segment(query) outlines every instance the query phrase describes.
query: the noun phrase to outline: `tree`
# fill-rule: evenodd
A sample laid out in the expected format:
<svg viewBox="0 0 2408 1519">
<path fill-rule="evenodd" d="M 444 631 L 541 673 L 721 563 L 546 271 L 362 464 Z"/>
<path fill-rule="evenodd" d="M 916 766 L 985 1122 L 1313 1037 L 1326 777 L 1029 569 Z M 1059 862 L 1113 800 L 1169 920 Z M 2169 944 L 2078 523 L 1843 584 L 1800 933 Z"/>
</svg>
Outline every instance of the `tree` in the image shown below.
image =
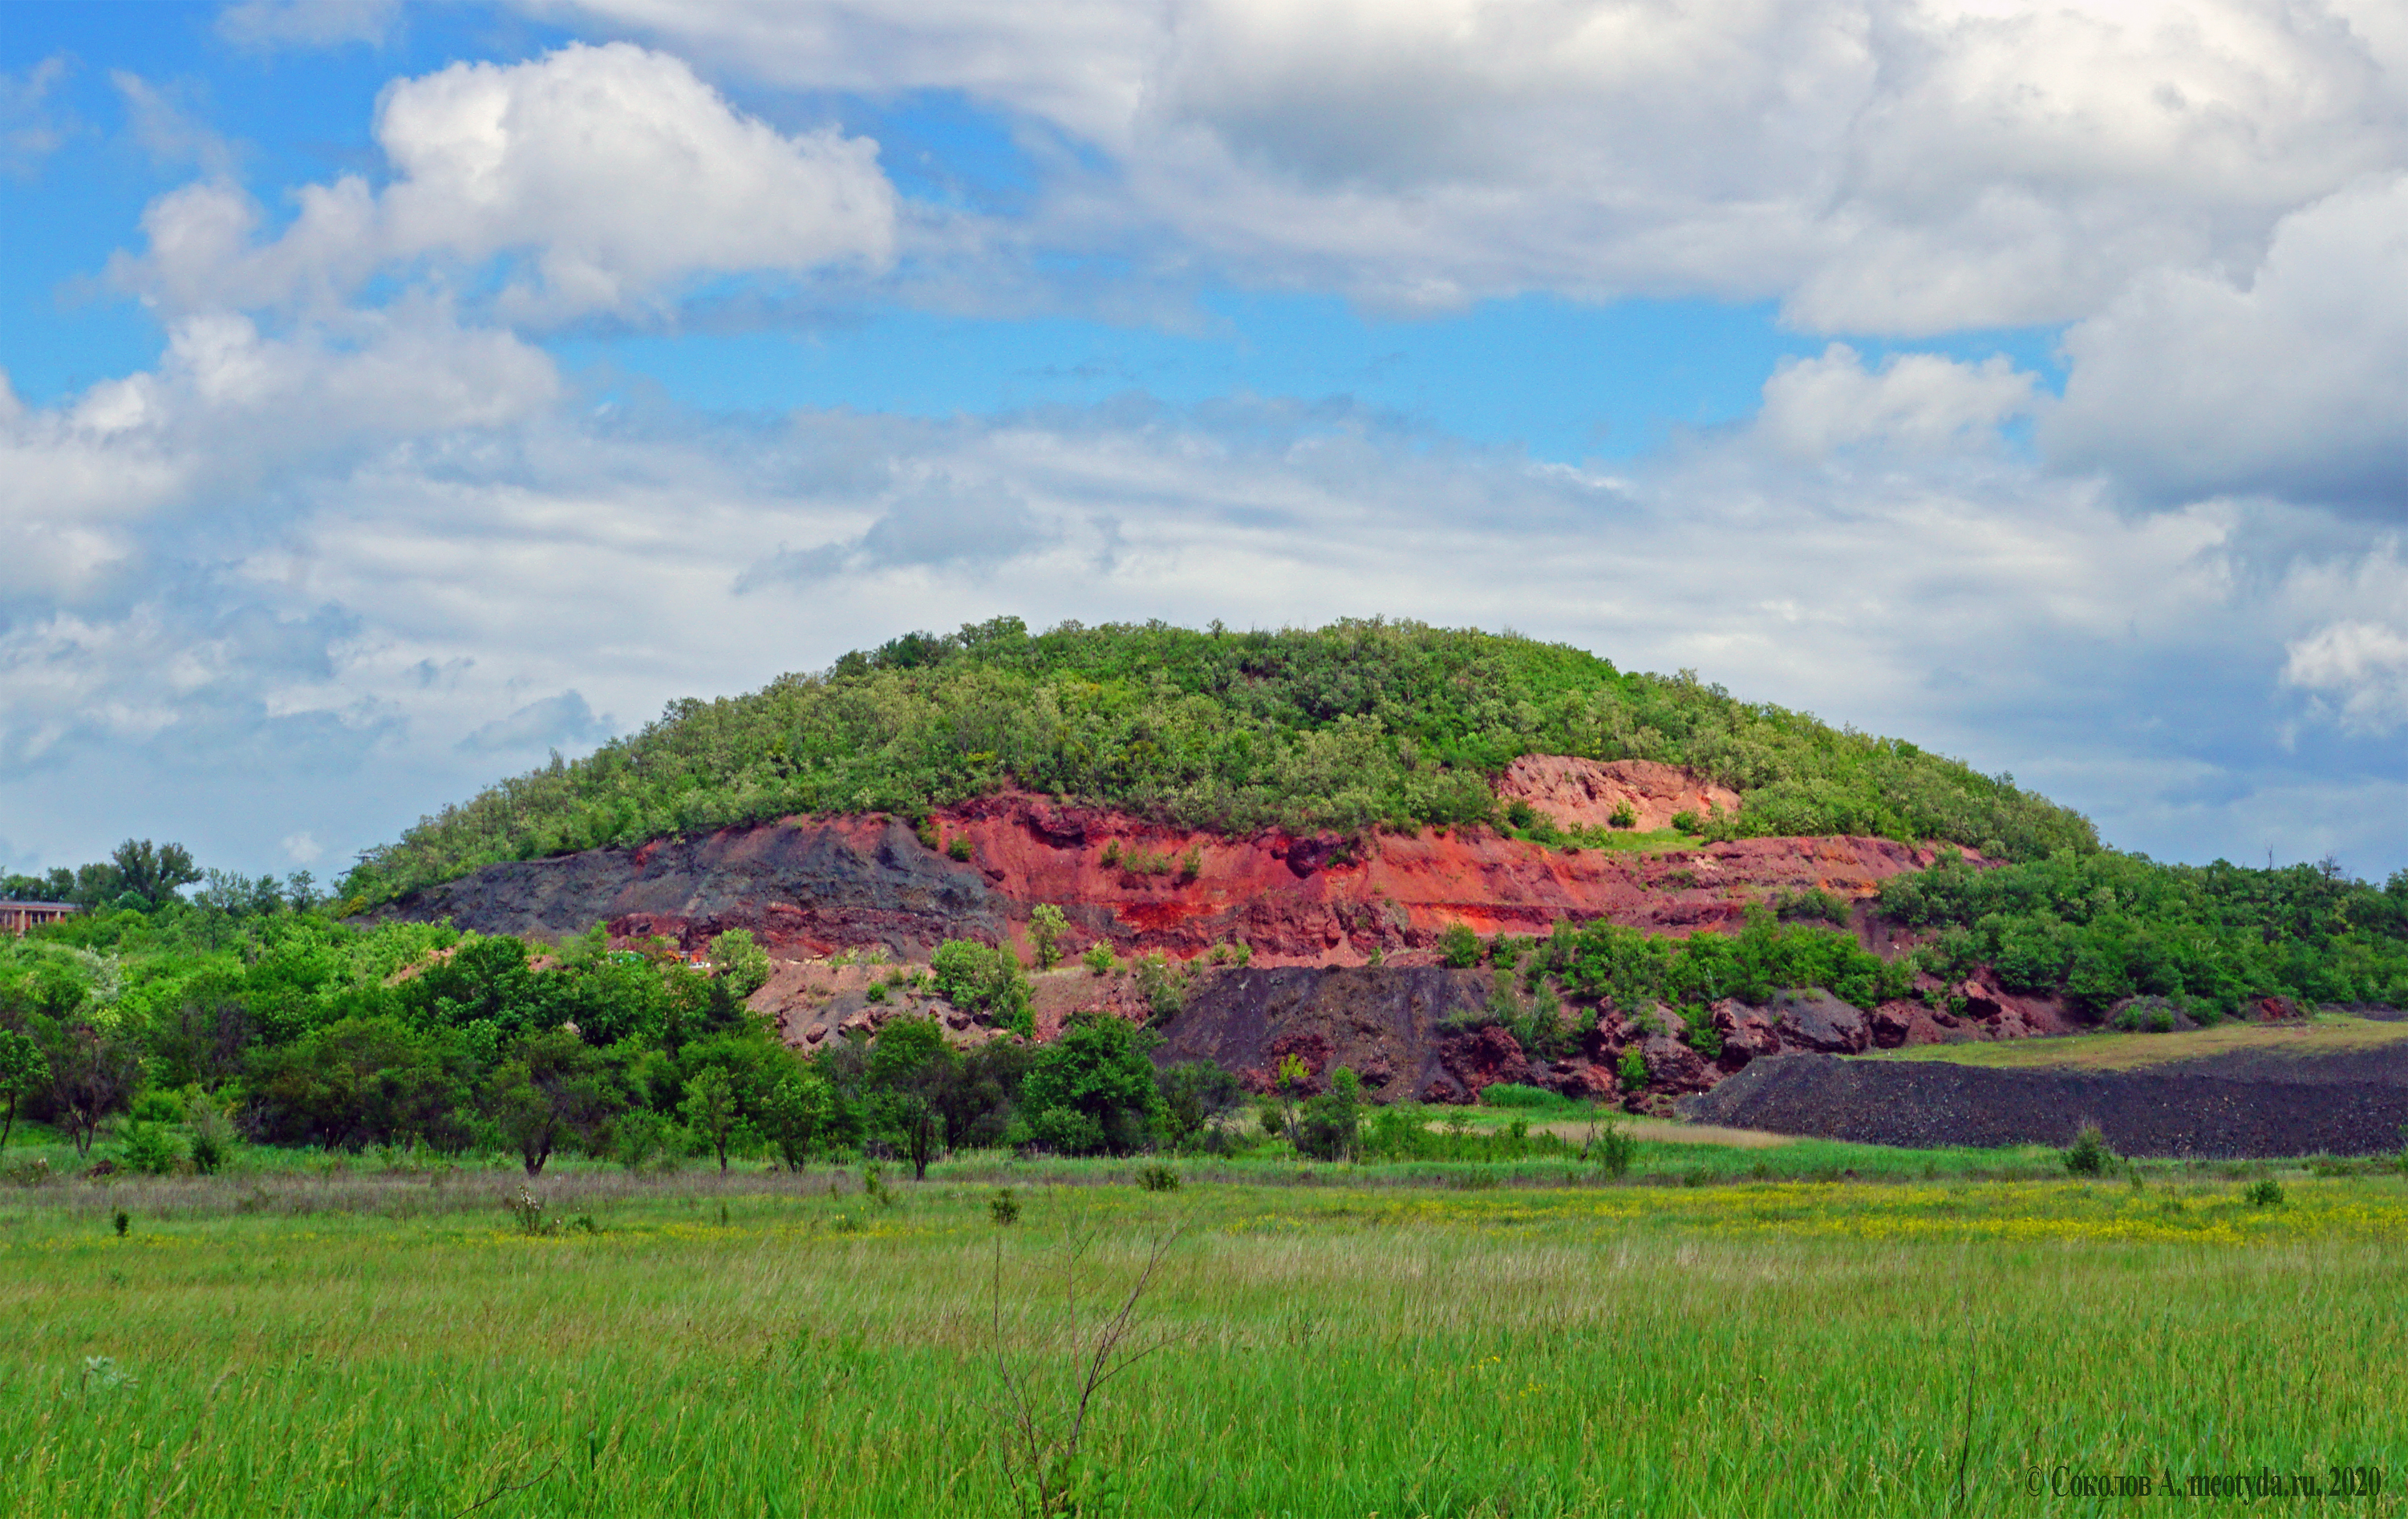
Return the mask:
<svg viewBox="0 0 2408 1519">
<path fill-rule="evenodd" d="M 772 1085 L 760 1101 L 760 1125 L 789 1170 L 799 1170 L 822 1142 L 835 1114 L 835 1094 L 826 1080 L 815 1070 L 798 1069 Z"/>
<path fill-rule="evenodd" d="M 82 1022 L 62 1028 L 47 1053 L 50 1071 L 48 1093 L 56 1114 L 66 1127 L 79 1157 L 88 1155 L 101 1122 L 127 1108 L 141 1074 L 138 1055 L 132 1045 Z"/>
<path fill-rule="evenodd" d="M 712 1146 L 723 1172 L 727 1171 L 730 1141 L 740 1117 L 736 1084 L 725 1069 L 713 1066 L 704 1069 L 686 1082 L 686 1096 L 680 1111 L 687 1125 Z"/>
<path fill-rule="evenodd" d="M 154 908 L 174 899 L 179 887 L 204 879 L 188 851 L 179 844 L 154 845 L 151 840 L 124 840 L 112 853 L 108 881 L 111 896 L 132 892 Z M 94 885 L 101 883 L 95 875 Z"/>
<path fill-rule="evenodd" d="M 738 1000 L 746 998 L 768 982 L 772 968 L 769 954 L 760 947 L 747 929 L 732 929 L 717 936 L 710 941 L 710 958 L 716 976 L 724 983 L 730 996 Z"/>
<path fill-rule="evenodd" d="M 946 1137 L 943 1109 L 953 1089 L 961 1085 L 962 1061 L 944 1038 L 942 1027 L 931 1018 L 903 1018 L 890 1021 L 880 1030 L 868 1054 L 864 1074 L 873 1124 L 893 1136 L 914 1165 L 915 1180 L 924 1180 L 927 1164 Z"/>
<path fill-rule="evenodd" d="M 537 1176 L 556 1148 L 565 1141 L 590 1139 L 625 1104 L 609 1077 L 600 1054 L 566 1028 L 524 1036 L 513 1046 L 510 1056 L 488 1080 L 485 1096 L 487 1114 L 520 1152 L 527 1176 Z"/>
<path fill-rule="evenodd" d="M 1039 970 L 1051 969 L 1062 957 L 1062 938 L 1068 928 L 1068 918 L 1059 907 L 1050 904 L 1039 904 L 1031 911 L 1029 937 Z"/>
<path fill-rule="evenodd" d="M 1169 1066 L 1157 1072 L 1156 1083 L 1163 1096 L 1166 1120 L 1172 1139 L 1182 1144 L 1203 1132 L 1211 1120 L 1237 1109 L 1243 1101 L 1243 1088 L 1236 1076 L 1214 1062 L 1200 1060 Z"/>
<path fill-rule="evenodd" d="M 36 1041 L 20 1031 L 0 1029 L 0 1090 L 7 1097 L 6 1121 L 0 1121 L 0 1154 L 4 1152 L 13 1126 L 19 1096 L 48 1076 L 48 1064 Z"/>
<path fill-rule="evenodd" d="M 1137 1026 L 1105 1012 L 1074 1013 L 1059 1040 L 1037 1053 L 1022 1086 L 1022 1100 L 1032 1135 L 1057 1148 L 1128 1154 L 1151 1142 L 1159 1127 L 1164 1103 Z M 1145 1039 L 1159 1040 L 1148 1031 Z"/>
<path fill-rule="evenodd" d="M 1354 1151 L 1359 1123 L 1360 1083 L 1353 1071 L 1341 1066 L 1333 1072 L 1330 1091 L 1305 1101 L 1296 1124 L 1295 1143 L 1299 1153 L 1323 1160 L 1340 1160 Z"/>
</svg>

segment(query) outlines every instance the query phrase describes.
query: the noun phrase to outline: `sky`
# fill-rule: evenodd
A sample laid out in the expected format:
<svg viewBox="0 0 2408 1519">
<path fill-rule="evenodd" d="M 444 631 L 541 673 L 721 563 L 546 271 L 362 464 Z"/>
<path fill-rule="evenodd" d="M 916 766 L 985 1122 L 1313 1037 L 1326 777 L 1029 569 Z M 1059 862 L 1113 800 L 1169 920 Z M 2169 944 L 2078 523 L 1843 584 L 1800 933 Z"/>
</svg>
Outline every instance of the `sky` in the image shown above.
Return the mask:
<svg viewBox="0 0 2408 1519">
<path fill-rule="evenodd" d="M 675 698 L 738 693 L 905 632 L 991 618 L 1280 627 L 1370 615 L 1526 633 L 1942 751 L 2084 810 L 2111 844 L 2174 861 L 2332 859 L 2371 880 L 2408 866 L 2408 7 L 2383 0 L 572 0 L 9 4 L 0 28 L 0 871 L 85 862 L 131 836 L 179 840 L 221 868 L 338 876 L 360 852 L 493 781 L 641 726 Z"/>
</svg>

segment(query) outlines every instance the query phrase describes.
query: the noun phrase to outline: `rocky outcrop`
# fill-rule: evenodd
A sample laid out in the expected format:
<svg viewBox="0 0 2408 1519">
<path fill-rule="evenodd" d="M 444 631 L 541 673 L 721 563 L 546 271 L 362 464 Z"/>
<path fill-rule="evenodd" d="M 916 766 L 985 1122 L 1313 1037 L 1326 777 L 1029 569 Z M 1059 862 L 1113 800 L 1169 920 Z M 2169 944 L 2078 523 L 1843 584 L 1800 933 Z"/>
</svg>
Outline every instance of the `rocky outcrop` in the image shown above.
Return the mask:
<svg viewBox="0 0 2408 1519">
<path fill-rule="evenodd" d="M 679 840 L 490 867 L 379 909 L 379 916 L 452 920 L 477 930 L 557 938 L 604 923 L 618 937 L 663 936 L 690 950 L 727 928 L 746 927 L 779 955 L 800 956 L 872 944 L 910 955 L 951 937 L 1025 944 L 1029 910 L 1039 902 L 1059 905 L 1071 922 L 1070 951 L 1102 940 L 1121 953 L 1159 951 L 1182 959 L 1242 941 L 1257 965 L 1361 965 L 1373 956 L 1431 959 L 1440 934 L 1457 922 L 1483 933 L 1544 934 L 1557 920 L 1609 920 L 1670 935 L 1735 927 L 1750 905 L 1807 887 L 1864 899 L 1890 876 L 1929 865 L 1932 851 L 1863 838 L 1745 839 L 1662 853 L 1551 848 L 1477 828 L 1345 837 L 1266 831 L 1240 838 L 1161 827 L 1108 810 L 1066 806 L 1028 794 L 1000 794 L 932 814 L 936 850 L 901 821 L 881 816 L 792 819 Z"/>
</svg>

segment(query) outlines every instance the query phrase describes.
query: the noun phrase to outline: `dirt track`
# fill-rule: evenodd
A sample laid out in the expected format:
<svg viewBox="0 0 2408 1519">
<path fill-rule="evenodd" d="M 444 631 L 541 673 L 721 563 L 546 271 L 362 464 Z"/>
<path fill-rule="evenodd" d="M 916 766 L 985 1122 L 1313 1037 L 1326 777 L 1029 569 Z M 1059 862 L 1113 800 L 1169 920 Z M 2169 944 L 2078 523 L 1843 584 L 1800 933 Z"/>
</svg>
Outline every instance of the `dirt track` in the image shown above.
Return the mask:
<svg viewBox="0 0 2408 1519">
<path fill-rule="evenodd" d="M 1683 1100 L 1681 1114 L 1702 1123 L 1864 1142 L 1913 1147 L 2066 1144 L 2084 1123 L 2097 1123 L 2114 1150 L 2133 1155 L 2264 1156 L 2398 1151 L 2408 1117 L 2408 1044 L 2341 1054 L 2302 1056 L 2251 1051 L 2127 1071 L 2004 1069 L 1933 1062 L 1856 1060 L 1800 1053 L 1758 1060 L 1712 1091 Z"/>
</svg>

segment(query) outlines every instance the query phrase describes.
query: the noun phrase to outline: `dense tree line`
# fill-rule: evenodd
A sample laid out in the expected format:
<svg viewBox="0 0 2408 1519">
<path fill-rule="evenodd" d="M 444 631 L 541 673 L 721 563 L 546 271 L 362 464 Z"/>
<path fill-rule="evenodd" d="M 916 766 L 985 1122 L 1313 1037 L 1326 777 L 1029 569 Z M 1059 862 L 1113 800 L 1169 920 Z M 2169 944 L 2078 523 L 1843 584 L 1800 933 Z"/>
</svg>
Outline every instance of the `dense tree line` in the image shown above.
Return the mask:
<svg viewBox="0 0 2408 1519">
<path fill-rule="evenodd" d="M 613 950 L 597 930 L 555 947 L 408 923 L 356 931 L 317 910 L 170 897 L 156 904 L 114 904 L 0 945 L 0 1087 L 9 1125 L 22 1114 L 55 1125 L 85 1152 L 105 1127 L 122 1124 L 150 1154 L 165 1154 L 153 1125 L 188 1125 L 197 1163 L 203 1130 L 220 1125 L 259 1142 L 352 1150 L 380 1146 L 516 1154 L 531 1174 L 564 1154 L 609 1156 L 636 1167 L 669 1152 L 802 1162 L 820 1155 L 887 1154 L 920 1166 L 948 1148 L 1018 1145 L 1070 1154 L 1116 1153 L 1196 1139 L 1235 1088 L 1157 1075 L 1147 1051 L 1154 1034 L 1114 1019 L 1082 1021 L 1046 1047 L 1008 1035 L 969 1052 L 950 1045 L 931 1017 L 894 1018 L 875 1041 L 843 1040 L 808 1057 L 789 1049 L 742 1000 L 767 977 L 767 958 L 741 932 L 722 936 L 703 967 L 666 947 Z M 948 947 L 946 989 L 1008 1021 L 1026 1005 L 1026 984 L 1008 954 L 969 944 Z"/>
<path fill-rule="evenodd" d="M 1007 617 L 945 636 L 916 633 L 739 697 L 673 702 L 660 720 L 575 762 L 554 762 L 423 820 L 393 844 L 367 853 L 343 892 L 366 904 L 495 862 L 687 833 L 794 813 L 881 810 L 911 814 L 1016 784 L 1194 826 L 1240 832 L 1271 824 L 1305 830 L 1500 822 L 1493 776 L 1526 752 L 1650 759 L 1689 766 L 1746 794 L 1742 812 L 1713 822 L 1722 835 L 1854 834 L 1954 840 L 2014 859 L 2098 847 L 2088 821 L 2014 785 L 1905 743 L 1834 727 L 1772 705 L 1745 703 L 1695 679 L 1628 673 L 1579 650 L 1514 637 L 1373 621 L 1270 633 L 1066 623 L 1039 635 Z"/>
<path fill-rule="evenodd" d="M 1990 964 L 2008 991 L 2064 994 L 2077 1008 L 2098 1014 L 2134 996 L 2166 997 L 2199 1018 L 2229 1016 L 2248 998 L 2281 995 L 2310 1004 L 2408 1004 L 2408 870 L 2394 874 L 2382 888 L 2350 879 L 2330 863 L 2260 869 L 2218 862 L 2203 867 L 2161 865 L 2136 854 L 2063 853 L 1998 869 L 1976 869 L 1948 858 L 1929 872 L 1892 878 L 1881 893 L 1883 912 L 1909 924 L 1941 930 L 1923 959 L 1951 978 Z"/>
</svg>

